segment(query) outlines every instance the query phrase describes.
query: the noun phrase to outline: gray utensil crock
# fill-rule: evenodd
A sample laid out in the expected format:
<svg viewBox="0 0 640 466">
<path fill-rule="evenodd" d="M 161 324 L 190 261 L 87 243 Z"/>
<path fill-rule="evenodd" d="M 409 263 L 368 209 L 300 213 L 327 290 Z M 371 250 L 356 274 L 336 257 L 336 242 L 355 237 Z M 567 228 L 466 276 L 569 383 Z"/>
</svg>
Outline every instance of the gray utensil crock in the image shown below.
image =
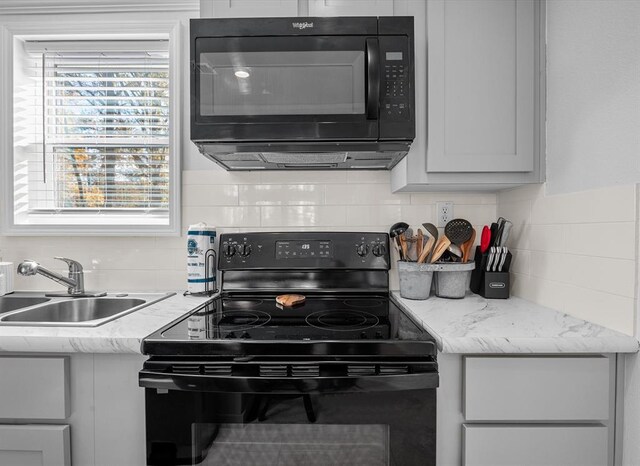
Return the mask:
<svg viewBox="0 0 640 466">
<path fill-rule="evenodd" d="M 438 268 L 438 264 L 431 264 L 412 262 L 398 261 L 398 267 L 400 291 L 401 297 L 409 299 L 420 300 L 424 300 L 429 297 L 432 283 L 433 274 Z"/>
<path fill-rule="evenodd" d="M 470 274 L 475 267 L 475 261 L 464 263 L 437 263 L 432 265 L 436 266 L 435 273 L 435 288 L 436 296 L 446 298 L 456 298 L 454 299 L 464 298 L 467 289 L 469 285 Z"/>
</svg>

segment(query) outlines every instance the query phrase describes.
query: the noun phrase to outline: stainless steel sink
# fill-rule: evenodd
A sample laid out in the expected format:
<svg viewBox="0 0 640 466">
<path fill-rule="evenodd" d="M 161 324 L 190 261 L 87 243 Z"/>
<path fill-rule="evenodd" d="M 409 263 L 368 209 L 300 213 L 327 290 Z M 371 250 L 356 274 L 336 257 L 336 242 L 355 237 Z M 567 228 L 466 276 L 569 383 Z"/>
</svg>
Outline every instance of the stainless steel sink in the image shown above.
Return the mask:
<svg viewBox="0 0 640 466">
<path fill-rule="evenodd" d="M 19 296 L 4 296 L 0 298 L 0 314 L 2 314 L 24 308 L 29 307 L 51 301 L 49 298 L 40 297 Z"/>
<path fill-rule="evenodd" d="M 18 310 L 0 316 L 0 325 L 41 326 L 76 326 L 95 327 L 141 309 L 173 295 L 174 294 L 125 294 L 112 297 L 86 298 L 62 298 L 49 300 L 45 298 L 31 298 L 35 300 L 41 300 L 27 309 Z M 41 304 L 45 301 L 52 301 L 45 304 Z"/>
</svg>

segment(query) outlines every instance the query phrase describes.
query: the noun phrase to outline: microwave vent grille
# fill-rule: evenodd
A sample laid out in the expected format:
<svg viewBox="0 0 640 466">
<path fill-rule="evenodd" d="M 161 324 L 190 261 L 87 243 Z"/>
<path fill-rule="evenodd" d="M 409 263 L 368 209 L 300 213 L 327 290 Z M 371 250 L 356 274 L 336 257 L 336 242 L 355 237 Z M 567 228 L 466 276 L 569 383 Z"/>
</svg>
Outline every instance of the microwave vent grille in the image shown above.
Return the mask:
<svg viewBox="0 0 640 466">
<path fill-rule="evenodd" d="M 301 165 L 308 164 L 312 165 L 319 164 L 334 164 L 343 163 L 346 161 L 348 153 L 346 152 L 335 152 L 333 153 L 261 153 L 261 157 L 268 163 L 283 164 L 290 164 Z"/>
</svg>

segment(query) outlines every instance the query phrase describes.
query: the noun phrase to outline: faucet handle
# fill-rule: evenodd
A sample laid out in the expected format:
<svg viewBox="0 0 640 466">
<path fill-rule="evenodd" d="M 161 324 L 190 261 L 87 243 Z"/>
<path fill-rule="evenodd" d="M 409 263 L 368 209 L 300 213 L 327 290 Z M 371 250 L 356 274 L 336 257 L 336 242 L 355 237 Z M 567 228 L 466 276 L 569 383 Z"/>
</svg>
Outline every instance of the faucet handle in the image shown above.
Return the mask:
<svg viewBox="0 0 640 466">
<path fill-rule="evenodd" d="M 54 257 L 54 259 L 63 261 L 67 263 L 69 267 L 69 271 L 70 273 L 77 272 L 82 272 L 83 268 L 81 264 L 73 259 L 62 257 L 56 256 L 58 257 Z"/>
</svg>

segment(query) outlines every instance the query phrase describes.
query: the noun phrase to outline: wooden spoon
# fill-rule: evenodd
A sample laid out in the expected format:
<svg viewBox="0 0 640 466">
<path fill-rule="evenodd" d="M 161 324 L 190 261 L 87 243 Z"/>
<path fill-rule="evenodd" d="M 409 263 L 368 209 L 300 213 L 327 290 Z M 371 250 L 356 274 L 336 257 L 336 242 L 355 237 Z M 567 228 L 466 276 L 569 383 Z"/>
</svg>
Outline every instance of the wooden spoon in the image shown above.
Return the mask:
<svg viewBox="0 0 640 466">
<path fill-rule="evenodd" d="M 421 255 L 418 258 L 418 263 L 425 263 L 434 246 L 436 241 L 434 237 L 429 237 L 427 241 L 427 242 L 423 248 Z"/>
<path fill-rule="evenodd" d="M 421 229 L 418 229 L 417 238 L 416 249 L 417 259 L 419 259 L 422 253 L 424 237 Z"/>
<path fill-rule="evenodd" d="M 433 254 L 432 254 L 430 262 L 435 263 L 443 254 L 447 250 L 451 243 L 451 241 L 443 234 L 438 240 L 434 248 Z"/>
<path fill-rule="evenodd" d="M 472 249 L 476 239 L 476 230 L 472 228 L 472 231 L 470 239 L 464 243 L 463 243 L 462 247 L 463 255 L 462 262 L 465 263 L 469 261 L 470 259 Z"/>
<path fill-rule="evenodd" d="M 402 253 L 404 260 L 409 261 L 410 261 L 408 249 L 408 247 L 405 236 L 404 235 L 400 235 L 399 237 Z"/>
</svg>

